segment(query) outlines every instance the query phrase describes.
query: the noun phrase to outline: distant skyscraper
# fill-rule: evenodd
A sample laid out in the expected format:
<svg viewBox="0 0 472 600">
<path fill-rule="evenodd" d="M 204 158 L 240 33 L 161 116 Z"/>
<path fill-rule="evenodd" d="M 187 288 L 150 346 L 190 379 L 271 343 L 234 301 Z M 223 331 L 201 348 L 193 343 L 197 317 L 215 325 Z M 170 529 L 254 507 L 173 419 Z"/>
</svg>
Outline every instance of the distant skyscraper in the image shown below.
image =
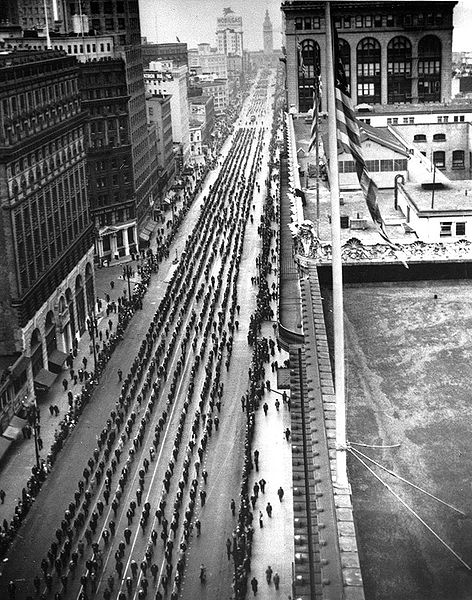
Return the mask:
<svg viewBox="0 0 472 600">
<path fill-rule="evenodd" d="M 217 29 L 216 34 L 217 38 L 218 52 L 227 55 L 231 54 L 241 56 L 243 55 L 243 36 L 242 17 L 235 14 L 231 8 L 226 8 L 222 17 L 217 17 Z"/>
<path fill-rule="evenodd" d="M 268 10 L 266 10 L 265 18 L 263 24 L 263 48 L 265 54 L 273 54 L 273 27 L 270 18 Z"/>
</svg>

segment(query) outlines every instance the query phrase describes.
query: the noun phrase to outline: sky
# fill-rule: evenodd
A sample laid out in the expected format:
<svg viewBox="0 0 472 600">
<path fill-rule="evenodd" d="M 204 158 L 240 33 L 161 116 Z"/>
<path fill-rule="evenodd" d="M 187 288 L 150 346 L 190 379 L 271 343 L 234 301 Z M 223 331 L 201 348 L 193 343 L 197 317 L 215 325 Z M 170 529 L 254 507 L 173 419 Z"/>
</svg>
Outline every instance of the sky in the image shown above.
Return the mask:
<svg viewBox="0 0 472 600">
<path fill-rule="evenodd" d="M 223 15 L 223 8 L 231 7 L 235 13 L 243 18 L 244 47 L 249 50 L 257 50 L 263 48 L 262 27 L 266 9 L 268 8 L 274 31 L 274 47 L 278 48 L 282 45 L 281 0 L 139 0 L 142 35 L 150 42 L 175 42 L 177 37 L 183 42 L 187 43 L 189 48 L 196 47 L 198 43 L 206 42 L 215 45 L 216 18 Z M 472 0 L 459 0 L 454 12 L 453 51 L 472 51 L 472 38 L 470 32 L 472 24 Z"/>
</svg>

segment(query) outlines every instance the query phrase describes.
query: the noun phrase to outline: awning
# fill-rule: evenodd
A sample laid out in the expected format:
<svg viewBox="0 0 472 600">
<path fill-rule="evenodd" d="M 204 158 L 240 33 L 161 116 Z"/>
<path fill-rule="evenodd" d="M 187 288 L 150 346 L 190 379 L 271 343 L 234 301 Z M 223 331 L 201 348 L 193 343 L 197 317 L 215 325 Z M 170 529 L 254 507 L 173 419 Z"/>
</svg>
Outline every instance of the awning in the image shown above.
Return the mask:
<svg viewBox="0 0 472 600">
<path fill-rule="evenodd" d="M 144 241 L 148 242 L 150 238 L 155 229 L 156 229 L 157 224 L 152 218 L 147 221 L 147 222 L 143 228 L 139 233 L 139 238 Z"/>
<path fill-rule="evenodd" d="M 54 349 L 48 358 L 48 362 L 51 370 L 61 369 L 68 355 L 65 353 L 56 349 Z"/>
<path fill-rule="evenodd" d="M 8 426 L 2 435 L 3 437 L 13 441 L 17 439 L 21 436 L 23 427 L 27 426 L 27 421 L 15 415 L 11 420 Z"/>
<path fill-rule="evenodd" d="M 35 389 L 39 391 L 47 391 L 51 387 L 54 382 L 56 378 L 56 374 L 52 373 L 46 369 L 43 368 L 35 375 L 34 380 Z"/>
<path fill-rule="evenodd" d="M 12 440 L 6 438 L 1 435 L 0 438 L 0 460 L 4 455 L 7 451 L 9 447 L 12 442 Z"/>
</svg>

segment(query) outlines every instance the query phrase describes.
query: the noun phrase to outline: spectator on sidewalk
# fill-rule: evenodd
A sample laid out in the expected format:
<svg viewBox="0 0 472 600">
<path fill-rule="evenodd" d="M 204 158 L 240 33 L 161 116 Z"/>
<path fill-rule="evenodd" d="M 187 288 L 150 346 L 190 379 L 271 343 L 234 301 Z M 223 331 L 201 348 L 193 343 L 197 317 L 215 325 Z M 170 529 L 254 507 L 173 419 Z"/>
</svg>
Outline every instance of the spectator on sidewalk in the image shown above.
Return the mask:
<svg viewBox="0 0 472 600">
<path fill-rule="evenodd" d="M 266 480 L 263 478 L 260 480 L 259 481 L 260 491 L 263 493 L 265 493 Z"/>
<path fill-rule="evenodd" d="M 280 501 L 281 503 L 284 495 L 284 491 L 282 487 L 279 487 L 279 488 L 277 492 Z"/>
<path fill-rule="evenodd" d="M 273 580 L 276 591 L 277 590 L 279 589 L 280 579 L 280 577 L 278 573 L 279 572 L 275 572 L 273 576 Z"/>
<path fill-rule="evenodd" d="M 269 565 L 266 570 L 265 572 L 266 576 L 266 582 L 267 580 L 268 585 L 270 585 L 273 571 L 270 565 Z"/>
<path fill-rule="evenodd" d="M 254 576 L 251 581 L 251 586 L 254 596 L 258 595 L 257 594 L 258 586 L 258 581 Z"/>
<path fill-rule="evenodd" d="M 4 504 L 6 494 L 4 490 L 2 489 L 0 489 L 0 503 L 3 504 Z"/>
</svg>

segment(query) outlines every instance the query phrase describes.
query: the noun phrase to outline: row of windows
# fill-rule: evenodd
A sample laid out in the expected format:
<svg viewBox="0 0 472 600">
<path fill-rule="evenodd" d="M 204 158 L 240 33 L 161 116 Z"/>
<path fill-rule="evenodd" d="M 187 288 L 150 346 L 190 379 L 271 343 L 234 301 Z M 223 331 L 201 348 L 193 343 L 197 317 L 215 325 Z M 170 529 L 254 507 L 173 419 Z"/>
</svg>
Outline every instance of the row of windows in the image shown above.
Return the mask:
<svg viewBox="0 0 472 600">
<path fill-rule="evenodd" d="M 433 134 L 432 140 L 435 142 L 441 142 L 446 141 L 446 135 L 443 133 L 435 133 L 437 134 Z M 427 138 L 426 134 L 417 134 L 415 135 L 414 136 L 414 141 L 417 142 L 426 142 Z"/>
<path fill-rule="evenodd" d="M 387 66 L 389 76 L 387 82 L 387 103 L 412 102 L 412 77 L 413 52 L 411 42 L 405 36 L 397 36 L 390 40 L 387 47 Z M 381 70 L 382 58 L 382 50 L 378 39 L 366 37 L 360 40 L 356 46 L 357 102 L 373 104 L 381 103 L 382 74 Z M 419 40 L 417 49 L 418 89 L 418 102 L 439 101 L 441 94 L 441 61 L 442 45 L 438 36 L 428 35 Z M 315 40 L 306 39 L 299 42 L 300 49 L 298 53 L 299 109 L 302 113 L 311 107 L 312 99 L 301 88 L 314 86 L 314 79 L 320 68 L 321 61 L 319 44 Z M 345 39 L 339 39 L 339 58 L 343 65 L 349 89 L 351 74 L 351 46 Z"/>
<path fill-rule="evenodd" d="M 366 160 L 366 167 L 369 172 L 382 172 L 405 171 L 407 170 L 407 159 L 383 159 L 379 160 Z M 339 167 L 339 173 L 356 173 L 355 162 L 351 160 L 347 161 L 339 161 L 338 165 Z"/>
<path fill-rule="evenodd" d="M 466 232 L 466 222 L 440 222 L 440 237 L 449 237 L 453 235 L 453 228 L 455 228 L 455 236 L 465 236 Z"/>
<path fill-rule="evenodd" d="M 337 29 L 349 29 L 353 28 L 360 29 L 368 28 L 405 27 L 441 26 L 444 25 L 444 15 L 441 13 L 421 13 L 417 14 L 395 15 L 374 15 L 340 16 L 334 17 L 334 24 Z M 295 30 L 314 30 L 324 28 L 325 22 L 324 17 L 295 17 Z"/>
<path fill-rule="evenodd" d="M 454 150 L 452 153 L 452 169 L 465 169 L 465 151 L 461 150 Z M 446 168 L 446 155 L 445 151 L 434 151 L 433 154 L 433 164 L 438 168 L 442 169 Z M 426 156 L 425 152 L 422 153 Z"/>
</svg>

